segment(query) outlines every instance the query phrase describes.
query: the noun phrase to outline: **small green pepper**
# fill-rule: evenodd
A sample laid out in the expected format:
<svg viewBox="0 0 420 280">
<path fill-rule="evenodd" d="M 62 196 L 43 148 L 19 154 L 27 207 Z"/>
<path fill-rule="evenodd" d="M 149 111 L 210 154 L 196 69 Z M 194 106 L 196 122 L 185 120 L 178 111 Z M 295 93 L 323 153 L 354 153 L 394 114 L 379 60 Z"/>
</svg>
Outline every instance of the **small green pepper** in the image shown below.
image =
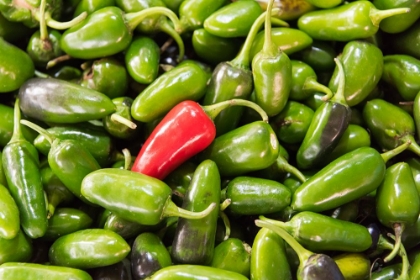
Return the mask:
<svg viewBox="0 0 420 280">
<path fill-rule="evenodd" d="M 116 138 L 123 139 L 129 139 L 133 137 L 138 134 L 138 130 L 135 130 L 117 120 L 113 120 L 113 115 L 107 116 L 103 119 L 103 125 L 106 131 L 112 136 Z M 130 97 L 125 96 L 121 97 L 118 97 L 111 100 L 116 105 L 116 110 L 115 114 L 122 116 L 125 120 L 129 120 L 130 122 L 134 121 L 131 116 L 131 109 L 133 101 Z"/>
<path fill-rule="evenodd" d="M 80 0 L 75 8 L 73 15 L 73 17 L 76 17 L 85 12 L 88 14 L 90 14 L 102 8 L 110 6 L 115 6 L 115 0 Z"/>
<path fill-rule="evenodd" d="M 239 273 L 249 278 L 250 272 L 251 248 L 248 244 L 237 238 L 228 238 L 216 246 L 214 250 L 214 255 L 210 266 Z"/>
<path fill-rule="evenodd" d="M 396 0 L 375 0 L 372 2 L 375 6 L 375 7 L 382 10 L 396 8 L 408 8 L 410 9 L 408 13 L 402 15 L 398 15 L 388 18 L 384 19 L 380 24 L 380 29 L 387 33 L 399 33 L 404 31 L 416 22 L 420 17 L 420 6 L 418 2 L 414 0 L 394 1 Z"/>
<path fill-rule="evenodd" d="M 205 20 L 213 13 L 219 9 L 226 4 L 226 0 L 184 0 L 181 4 L 178 11 L 179 16 L 181 23 L 181 33 L 189 32 L 199 28 L 202 28 Z"/>
<path fill-rule="evenodd" d="M 31 239 L 26 236 L 21 229 L 14 238 L 8 239 L 0 238 L 0 264 L 12 262 L 28 262 L 31 258 L 33 254 L 33 247 Z"/>
<path fill-rule="evenodd" d="M 15 238 L 20 230 L 20 224 L 19 211 L 16 203 L 6 187 L 0 184 L 0 205 L 1 209 L 0 222 L 0 238 L 5 239 L 10 239 Z"/>
<path fill-rule="evenodd" d="M 150 280 L 164 280 L 168 279 L 179 280 L 193 280 L 197 279 L 216 280 L 244 280 L 248 279 L 248 278 L 238 273 L 222 269 L 212 267 L 208 266 L 198 265 L 173 265 L 162 269 L 158 270 L 155 274 L 150 277 Z"/>
<path fill-rule="evenodd" d="M 22 279 L 33 280 L 45 278 L 45 279 L 56 280 L 68 279 L 77 280 L 92 280 L 92 277 L 86 272 L 82 270 L 63 266 L 47 265 L 31 263 L 24 263 L 10 262 L 0 266 L 0 278 L 5 279 Z"/>
</svg>

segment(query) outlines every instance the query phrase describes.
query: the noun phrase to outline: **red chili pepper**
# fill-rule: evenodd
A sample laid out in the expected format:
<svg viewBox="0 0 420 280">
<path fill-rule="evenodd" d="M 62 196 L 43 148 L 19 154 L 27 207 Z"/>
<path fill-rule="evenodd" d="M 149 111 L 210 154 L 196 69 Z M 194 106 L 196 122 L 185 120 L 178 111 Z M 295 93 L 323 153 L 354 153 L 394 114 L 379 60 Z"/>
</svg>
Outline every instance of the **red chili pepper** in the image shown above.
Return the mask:
<svg viewBox="0 0 420 280">
<path fill-rule="evenodd" d="M 142 147 L 131 169 L 133 171 L 157 178 L 162 180 L 172 171 L 188 159 L 202 151 L 211 144 L 216 135 L 216 129 L 213 120 L 221 111 L 228 107 L 238 105 L 250 107 L 258 111 L 264 121 L 268 122 L 268 117 L 261 107 L 251 101 L 240 99 L 233 99 L 206 106 L 200 106 L 197 102 L 191 101 L 183 101 L 171 109 L 155 128 Z"/>
</svg>

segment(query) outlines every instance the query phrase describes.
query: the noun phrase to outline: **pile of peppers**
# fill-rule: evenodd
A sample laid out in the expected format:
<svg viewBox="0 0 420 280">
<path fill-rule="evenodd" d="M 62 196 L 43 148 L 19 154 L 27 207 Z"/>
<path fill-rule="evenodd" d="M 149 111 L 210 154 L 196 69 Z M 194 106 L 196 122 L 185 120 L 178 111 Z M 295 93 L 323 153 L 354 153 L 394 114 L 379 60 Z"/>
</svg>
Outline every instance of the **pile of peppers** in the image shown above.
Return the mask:
<svg viewBox="0 0 420 280">
<path fill-rule="evenodd" d="M 0 279 L 49 279 L 106 280 L 140 279 L 307 280 L 420 279 L 420 77 L 420 2 L 415 0 L 153 0 L 0 0 Z"/>
</svg>

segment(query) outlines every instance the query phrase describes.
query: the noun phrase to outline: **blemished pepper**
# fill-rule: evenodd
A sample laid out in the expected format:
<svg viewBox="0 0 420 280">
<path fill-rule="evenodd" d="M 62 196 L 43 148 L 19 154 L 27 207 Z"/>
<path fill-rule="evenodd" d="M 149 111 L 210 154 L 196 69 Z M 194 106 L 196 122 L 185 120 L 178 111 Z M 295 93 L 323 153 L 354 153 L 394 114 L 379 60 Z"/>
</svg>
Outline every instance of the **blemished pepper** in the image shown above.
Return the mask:
<svg viewBox="0 0 420 280">
<path fill-rule="evenodd" d="M 284 240 L 276 233 L 266 228 L 260 228 L 252 243 L 251 256 L 250 279 L 255 280 L 261 279 L 274 280 L 278 279 L 291 280 L 292 278 L 292 273 L 288 262 Z"/>
<path fill-rule="evenodd" d="M 0 238 L 0 264 L 11 262 L 28 262 L 31 258 L 33 254 L 33 247 L 32 240 L 26 236 L 21 229 L 13 239 L 8 239 Z"/>
<path fill-rule="evenodd" d="M 170 199 L 172 190 L 163 182 L 155 178 L 135 172 L 127 170 L 111 168 L 105 168 L 90 173 L 83 179 L 81 191 L 83 196 L 89 201 L 113 212 L 128 220 L 137 222 L 143 225 L 156 225 L 165 217 L 172 216 L 176 216 L 193 219 L 199 219 L 206 216 L 215 208 L 216 204 L 211 204 L 205 211 L 199 212 L 191 212 L 177 207 Z"/>
<path fill-rule="evenodd" d="M 163 116 L 179 103 L 186 100 L 190 100 L 197 101 L 203 97 L 207 83 L 210 77 L 210 73 L 204 69 L 195 61 L 184 61 L 169 71 L 161 75 L 150 84 L 135 98 L 131 108 L 131 114 L 134 119 L 141 122 L 149 122 Z M 165 99 L 165 103 L 161 101 Z"/>
<path fill-rule="evenodd" d="M 128 72 L 131 77 L 136 81 L 143 84 L 150 84 L 157 78 L 159 69 L 160 51 L 159 47 L 155 41 L 149 37 L 143 36 L 138 36 L 140 37 L 135 37 L 128 47 L 125 54 L 125 64 Z"/>
<path fill-rule="evenodd" d="M 174 262 L 180 264 L 198 264 L 207 265 L 211 262 L 214 252 L 217 223 L 219 212 L 217 207 L 209 215 L 198 220 L 194 220 L 179 218 L 172 243 L 171 256 Z M 183 201 L 182 208 L 194 212 L 199 212 L 204 210 L 213 203 L 217 204 L 220 203 L 220 199 L 221 181 L 219 171 L 217 166 L 212 160 L 205 160 L 197 166 L 190 184 L 185 194 Z"/>
<path fill-rule="evenodd" d="M 210 266 L 239 273 L 249 278 L 250 273 L 251 247 L 245 242 L 238 238 L 231 237 L 225 240 L 220 243 L 215 247 L 214 251 L 214 255 L 212 260 Z"/>
<path fill-rule="evenodd" d="M 327 255 L 319 253 L 315 253 L 306 249 L 289 234 L 285 230 L 275 225 L 276 221 L 260 216 L 260 219 L 254 221 L 258 227 L 263 227 L 271 230 L 277 234 L 297 253 L 299 260 L 299 264 L 296 275 L 297 280 L 316 279 L 320 279 L 343 280 L 344 278 L 339 268 L 332 258 Z"/>
<path fill-rule="evenodd" d="M 192 101 L 185 101 L 178 104 L 170 110 L 155 128 L 141 148 L 131 169 L 133 171 L 151 176 L 159 179 L 163 179 L 172 171 L 188 159 L 202 151 L 212 143 L 216 135 L 216 128 L 213 122 L 214 117 L 222 110 L 228 107 L 236 105 L 245 106 L 249 106 L 258 111 L 264 120 L 263 122 L 268 126 L 265 122 L 268 118 L 263 110 L 256 104 L 246 100 L 238 99 L 234 99 L 207 106 L 201 106 L 197 103 Z"/>
<path fill-rule="evenodd" d="M 385 153 L 381 154 L 375 149 L 370 147 L 361 147 L 338 158 L 324 167 L 299 186 L 293 194 L 291 205 L 292 209 L 296 211 L 306 211 L 321 212 L 327 210 L 333 209 L 368 194 L 377 189 L 381 183 L 385 175 L 385 164 L 389 159 L 405 150 L 411 143 L 406 143 L 398 147 Z M 346 185 L 341 183 L 346 181 Z"/>
<path fill-rule="evenodd" d="M 167 16 L 173 21 L 175 26 L 179 28 L 179 21 L 176 15 L 169 9 L 162 7 L 155 7 L 133 13 L 125 13 L 118 7 L 113 6 L 100 9 L 87 16 L 82 22 L 66 30 L 61 37 L 60 44 L 64 52 L 74 58 L 89 59 L 93 59 L 113 55 L 126 49 L 132 40 L 133 32 L 134 28 L 147 17 L 152 15 L 161 14 Z M 97 32 L 101 30 L 105 32 Z"/>
<path fill-rule="evenodd" d="M 35 67 L 33 62 L 29 55 L 14 45 L 9 43 L 0 36 L 0 93 L 4 93 L 9 92 L 16 90 L 25 82 L 30 78 L 34 76 L 35 71 Z"/>
<path fill-rule="evenodd" d="M 355 223 L 337 219 L 321 214 L 308 211 L 302 211 L 293 216 L 290 221 L 285 222 L 277 221 L 272 221 L 272 223 L 288 232 L 296 240 L 307 249 L 317 252 L 332 250 L 336 251 L 353 252 L 362 252 L 368 249 L 372 243 L 372 239 L 369 232 L 366 227 Z M 316 235 L 316 240 L 312 237 Z"/>
<path fill-rule="evenodd" d="M 9 262 L 11 263 L 6 263 L 0 266 L 0 278 L 5 279 L 22 279 L 33 280 L 45 278 L 45 279 L 58 280 L 66 279 L 79 280 L 92 280 L 92 277 L 85 271 L 78 269 L 63 266 L 49 265 L 40 264 L 32 263 L 27 263 Z"/>
<path fill-rule="evenodd" d="M 275 1 L 273 7 L 278 8 L 278 12 L 276 12 L 274 16 L 287 21 L 296 19 L 302 15 L 316 8 L 306 0 L 294 0 L 292 1 Z M 266 11 L 269 0 L 256 0 L 264 11 L 265 9 Z M 239 1 L 235 0 L 233 1 Z"/>
<path fill-rule="evenodd" d="M 419 78 L 420 74 L 420 60 L 408 55 L 402 55 L 396 54 L 394 55 L 387 55 L 383 57 L 383 61 L 384 65 L 381 79 L 387 84 L 396 89 L 399 94 L 404 100 L 409 101 L 413 101 L 420 90 L 420 82 Z"/>
<path fill-rule="evenodd" d="M 20 225 L 19 210 L 13 198 L 6 187 L 0 184 L 0 204 L 1 208 L 0 223 L 0 238 L 6 239 L 10 239 L 15 238 L 20 230 Z"/>
<path fill-rule="evenodd" d="M 9 190 L 17 205 L 20 213 L 20 224 L 26 234 L 31 238 L 37 238 L 44 235 L 48 225 L 46 205 L 39 166 L 39 161 L 38 152 L 34 146 L 23 137 L 20 126 L 21 114 L 19 107 L 20 99 L 15 100 L 14 115 L 14 130 L 12 138 L 7 145 L 3 148 L 2 155 L 2 162 L 8 185 Z"/>
<path fill-rule="evenodd" d="M 392 149 L 403 143 L 411 143 L 407 149 L 420 156 L 420 147 L 416 142 L 414 138 L 415 130 L 415 123 L 412 116 L 403 109 L 383 99 L 373 99 L 366 103 L 363 109 L 363 117 L 368 129 L 370 130 L 372 139 L 383 149 Z M 416 115 L 415 110 L 412 114 Z"/>
<path fill-rule="evenodd" d="M 225 176 L 232 177 L 241 175 L 250 172 L 263 169 L 269 167 L 277 160 L 279 151 L 279 143 L 274 131 L 269 124 L 263 121 L 257 121 L 241 126 L 214 139 L 212 143 L 199 155 L 200 160 L 209 159 L 214 160 L 219 168 L 221 176 Z M 254 147 L 251 149 L 248 147 Z"/>
<path fill-rule="evenodd" d="M 371 263 L 369 258 L 365 254 L 361 253 L 345 253 L 334 256 L 333 258 L 346 280 L 350 280 L 365 279 L 369 277 Z"/>
<path fill-rule="evenodd" d="M 356 1 L 345 5 L 341 5 L 330 9 L 313 11 L 306 13 L 298 19 L 298 28 L 306 33 L 314 39 L 318 40 L 341 41 L 351 41 L 351 40 L 367 38 L 377 33 L 380 22 L 384 19 L 392 16 L 409 12 L 410 8 L 399 8 L 384 10 L 378 10 L 370 1 Z"/>
<path fill-rule="evenodd" d="M 272 41 L 271 28 L 271 14 L 274 0 L 268 2 L 264 28 L 264 42 L 262 50 L 255 55 L 252 59 L 252 70 L 254 85 L 255 102 L 263 108 L 269 117 L 274 116 L 281 112 L 285 106 L 292 88 L 292 66 L 289 58 L 287 54 L 277 48 L 276 44 Z"/>
<path fill-rule="evenodd" d="M 160 269 L 171 265 L 172 263 L 171 257 L 167 249 L 160 238 L 155 234 L 150 232 L 146 232 L 141 234 L 136 237 L 132 246 L 131 255 L 131 268 L 132 274 L 135 280 L 144 279 L 150 276 L 155 272 Z"/>
<path fill-rule="evenodd" d="M 238 273 L 222 269 L 212 267 L 208 266 L 198 265 L 172 265 L 157 271 L 155 274 L 150 277 L 150 280 L 163 280 L 167 279 L 182 280 L 188 280 L 201 279 L 199 278 L 210 280 L 244 280 L 248 279 L 248 278 Z"/>
<path fill-rule="evenodd" d="M 420 200 L 416 186 L 409 165 L 404 162 L 399 162 L 387 168 L 385 176 L 383 181 L 377 190 L 376 197 L 376 214 L 380 222 L 385 226 L 393 229 L 395 236 L 395 243 L 394 248 L 390 254 L 384 258 L 385 263 L 391 260 L 398 254 L 401 244 L 401 236 L 406 226 L 415 224 L 419 216 L 420 210 Z"/>
<path fill-rule="evenodd" d="M 224 191 L 223 199 L 230 199 L 231 203 L 226 210 L 237 215 L 254 215 L 261 214 L 261 215 L 273 213 L 280 211 L 290 204 L 291 198 L 291 192 L 287 187 L 277 181 L 255 177 L 245 176 L 239 176 L 229 181 L 229 183 Z"/>
<path fill-rule="evenodd" d="M 303 169 L 310 169 L 315 167 L 319 167 L 322 160 L 327 155 L 337 146 L 338 142 L 348 126 L 351 118 L 351 110 L 345 99 L 345 86 L 346 80 L 342 62 L 338 59 L 335 59 L 340 72 L 339 74 L 340 78 L 339 86 L 334 96 L 329 100 L 325 102 L 319 107 L 315 111 L 310 125 L 300 146 L 296 155 L 297 167 Z"/>
<path fill-rule="evenodd" d="M 414 0 L 394 1 L 396 0 L 375 0 L 372 2 L 375 6 L 375 7 L 382 10 L 394 8 L 408 8 L 411 10 L 407 13 L 402 15 L 398 15 L 385 19 L 381 22 L 379 27 L 383 31 L 387 33 L 399 33 L 404 31 L 416 22 L 420 17 L 420 6 L 418 2 Z"/>
<path fill-rule="evenodd" d="M 364 101 L 374 89 L 377 85 L 381 78 L 382 72 L 384 68 L 384 59 L 381 49 L 370 43 L 362 41 L 349 41 L 344 47 L 339 59 L 342 61 L 346 80 L 344 90 L 347 104 L 352 107 Z M 340 76 L 338 67 L 336 67 L 330 80 L 328 86 L 332 91 L 336 91 L 339 86 L 339 82 Z"/>
</svg>

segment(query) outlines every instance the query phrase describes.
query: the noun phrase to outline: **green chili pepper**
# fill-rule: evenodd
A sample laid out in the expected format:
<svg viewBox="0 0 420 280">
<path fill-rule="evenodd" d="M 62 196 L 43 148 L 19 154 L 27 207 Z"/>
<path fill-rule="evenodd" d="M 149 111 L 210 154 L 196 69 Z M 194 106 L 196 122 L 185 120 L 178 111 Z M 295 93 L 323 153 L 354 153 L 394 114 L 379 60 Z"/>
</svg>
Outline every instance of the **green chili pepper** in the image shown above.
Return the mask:
<svg viewBox="0 0 420 280">
<path fill-rule="evenodd" d="M 42 182 L 40 174 L 38 153 L 35 147 L 25 139 L 21 132 L 20 125 L 21 113 L 19 107 L 19 99 L 15 101 L 14 114 L 14 126 L 13 135 L 8 144 L 4 147 L 2 157 L 2 162 L 7 180 L 8 184 L 9 190 L 17 205 L 20 213 L 20 217 L 21 225 L 26 234 L 31 238 L 37 238 L 43 236 L 47 228 L 47 214 Z"/>
<path fill-rule="evenodd" d="M 164 217 L 171 216 L 178 216 L 193 219 L 199 219 L 204 217 L 210 213 L 214 208 L 216 204 L 211 204 L 205 211 L 199 212 L 192 212 L 179 208 L 170 200 L 171 189 L 163 182 L 150 176 L 127 170 L 107 168 L 92 172 L 85 177 L 82 183 L 82 193 L 85 198 L 91 202 L 99 205 L 115 213 L 128 220 L 137 222 L 143 225 L 157 225 Z"/>
<path fill-rule="evenodd" d="M 135 279 L 144 279 L 150 276 L 155 272 L 162 268 L 170 266 L 172 263 L 171 257 L 167 249 L 159 237 L 153 233 L 147 232 L 141 234 L 136 237 L 132 246 L 131 257 L 131 265 L 132 273 Z"/>
<path fill-rule="evenodd" d="M 412 172 L 413 178 L 417 188 L 420 194 L 420 160 L 415 157 L 411 157 L 405 160 L 405 162 L 409 164 L 411 172 Z"/>
<path fill-rule="evenodd" d="M 307 0 L 308 2 L 318 8 L 327 9 L 333 8 L 341 4 L 342 4 L 342 0 Z"/>
<path fill-rule="evenodd" d="M 229 211 L 238 215 L 252 215 L 259 214 L 263 215 L 280 211 L 290 204 L 291 198 L 291 193 L 289 189 L 277 181 L 255 177 L 243 176 L 239 176 L 229 181 L 225 191 L 225 199 L 230 199 L 231 203 L 228 208 Z"/>
<path fill-rule="evenodd" d="M 107 57 L 96 60 L 92 63 L 91 67 L 85 70 L 82 80 L 80 84 L 84 87 L 101 92 L 111 98 L 123 97 L 126 93 L 128 88 L 128 76 L 126 68 L 116 59 L 112 57 Z"/>
<path fill-rule="evenodd" d="M 392 149 L 403 143 L 412 143 L 406 148 L 420 156 L 420 148 L 414 139 L 415 127 L 414 121 L 410 114 L 397 106 L 389 102 L 382 99 L 373 99 L 366 103 L 363 109 L 363 117 L 365 122 L 371 133 L 372 137 L 379 146 L 383 149 Z"/>
<path fill-rule="evenodd" d="M 373 272 L 370 279 L 375 280 L 385 280 L 398 279 L 401 273 L 402 265 L 401 263 L 395 263 L 397 264 L 390 265 L 382 268 L 378 271 Z"/>
<path fill-rule="evenodd" d="M 359 213 L 359 202 L 357 199 L 356 201 L 352 201 L 341 206 L 335 209 L 334 210 L 331 215 L 332 218 L 338 219 L 346 221 L 355 222 L 358 217 Z"/>
<path fill-rule="evenodd" d="M 308 211 L 319 212 L 335 208 L 368 194 L 376 189 L 382 181 L 385 175 L 385 164 L 389 159 L 407 149 L 409 142 L 398 147 L 383 154 L 379 154 L 376 149 L 369 147 L 362 147 L 352 151 L 342 156 L 331 162 L 299 186 L 293 194 L 292 198 L 291 207 L 296 211 Z"/>
<path fill-rule="evenodd" d="M 248 244 L 237 238 L 228 238 L 216 246 L 214 250 L 214 255 L 210 266 L 217 268 L 235 272 L 239 273 L 249 278 L 250 272 L 251 248 Z"/>
<path fill-rule="evenodd" d="M 93 221 L 91 217 L 84 212 L 80 210 L 72 208 L 58 208 L 54 214 L 49 220 L 48 228 L 43 238 L 44 239 L 50 241 L 54 241 L 62 236 L 82 230 L 87 229 L 91 226 Z"/>
<path fill-rule="evenodd" d="M 47 265 L 31 263 L 24 263 L 10 262 L 0 266 L 0 277 L 4 279 L 25 279 L 32 280 L 46 278 L 53 280 L 65 279 L 84 280 L 92 280 L 92 277 L 86 272 L 82 270 L 63 266 Z"/>
<path fill-rule="evenodd" d="M 337 146 L 338 142 L 350 123 L 351 111 L 345 99 L 345 74 L 342 63 L 339 59 L 335 59 L 340 72 L 340 79 L 339 86 L 336 93 L 333 98 L 325 102 L 315 110 L 311 123 L 299 148 L 296 157 L 298 168 L 305 169 L 309 169 L 315 167 L 319 167 L 322 160 L 327 155 Z"/>
<path fill-rule="evenodd" d="M 0 203 L 1 207 L 0 224 L 0 238 L 5 239 L 10 239 L 15 238 L 20 230 L 20 225 L 19 210 L 17 205 L 13 198 L 6 187 L 0 184 Z"/>
<path fill-rule="evenodd" d="M 266 228 L 261 228 L 258 232 L 254 239 L 251 252 L 251 260 L 250 279 L 274 279 L 283 279 L 285 280 L 292 279 L 292 275 L 287 258 L 285 244 L 284 240 L 276 233 Z"/>
<path fill-rule="evenodd" d="M 162 280 L 166 279 L 181 280 L 192 280 L 196 279 L 217 280 L 244 280 L 248 279 L 248 278 L 238 273 L 222 269 L 212 267 L 208 266 L 198 265 L 173 265 L 162 269 L 158 270 L 155 274 L 150 277 L 150 280 Z"/>
<path fill-rule="evenodd" d="M 365 254 L 361 253 L 345 253 L 332 257 L 337 264 L 339 268 L 346 280 L 350 280 L 367 279 L 370 273 L 370 267 L 371 263 L 369 259 Z"/>
<path fill-rule="evenodd" d="M 331 250 L 349 252 L 362 252 L 368 249 L 372 243 L 372 239 L 366 227 L 358 224 L 333 218 L 325 215 L 307 211 L 305 211 L 295 214 L 289 222 L 272 221 L 272 223 L 288 232 L 291 235 L 302 245 L 306 248 L 315 252 Z M 316 239 L 312 237 L 316 235 Z"/>
<path fill-rule="evenodd" d="M 84 12 L 88 14 L 90 14 L 102 8 L 110 6 L 115 6 L 115 0 L 80 0 L 75 8 L 73 15 L 73 17 L 76 17 Z"/>
<path fill-rule="evenodd" d="M 23 83 L 34 75 L 35 67 L 33 62 L 28 54 L 17 47 L 9 43 L 0 37 L 0 93 L 9 92 L 13 91 L 19 88 Z"/>
<path fill-rule="evenodd" d="M 74 81 L 79 80 L 82 76 L 82 71 L 75 67 L 67 65 L 58 68 L 54 68 L 49 71 L 48 72 L 48 76 L 49 74 L 52 78 L 61 79 L 59 80 Z"/>
<path fill-rule="evenodd" d="M 194 173 L 197 167 L 197 165 L 190 161 L 186 161 L 188 162 L 185 162 L 169 174 L 164 180 L 164 182 L 170 186 L 173 191 L 174 194 L 180 196 L 184 197 L 186 190 L 189 186 L 192 180 L 193 176 Z"/>
<path fill-rule="evenodd" d="M 61 46 L 64 52 L 72 57 L 84 59 L 93 59 L 113 55 L 126 49 L 129 45 L 132 39 L 134 28 L 146 18 L 152 15 L 161 14 L 167 16 L 173 21 L 175 26 L 179 28 L 179 23 L 178 19 L 174 13 L 168 9 L 163 7 L 155 7 L 146 9 L 139 12 L 125 14 L 122 10 L 117 7 L 112 6 L 100 9 L 87 16 L 85 20 L 74 26 L 66 30 L 63 34 L 60 41 Z M 100 30 L 107 32 L 98 32 Z"/>
<path fill-rule="evenodd" d="M 420 60 L 408 55 L 400 55 L 388 55 L 383 57 L 384 65 L 382 76 L 382 80 L 397 90 L 397 91 L 403 99 L 409 101 L 413 101 L 420 90 L 420 82 L 418 78 L 420 74 Z"/>
<path fill-rule="evenodd" d="M 178 103 L 185 100 L 192 100 L 197 101 L 204 95 L 206 86 L 211 75 L 205 70 L 195 61 L 185 61 L 162 75 L 155 80 L 135 98 L 131 108 L 131 114 L 134 119 L 141 122 L 149 122 L 163 116 Z M 166 100 L 163 104 L 162 100 Z"/>
<path fill-rule="evenodd" d="M 7 20 L 0 12 L 0 37 L 2 37 L 5 41 L 12 42 L 18 42 L 18 41 L 23 39 L 24 38 L 29 37 L 32 32 L 33 31 L 21 23 L 19 22 L 14 22 Z"/>
<path fill-rule="evenodd" d="M 120 122 L 113 119 L 112 115 L 110 116 L 106 116 L 103 121 L 104 127 L 107 132 L 112 136 L 116 138 L 123 139 L 128 139 L 133 137 L 138 134 L 138 130 L 135 130 Z M 129 97 L 123 96 L 125 97 L 117 97 L 112 100 L 116 107 L 116 111 L 115 113 L 127 120 L 133 122 L 131 115 L 131 107 L 134 100 Z"/>
<path fill-rule="evenodd" d="M 171 256 L 175 263 L 183 264 L 200 264 L 204 265 L 210 263 L 213 257 L 217 225 L 217 220 L 219 213 L 217 209 L 205 217 L 199 220 L 179 219 L 172 244 Z M 210 160 L 205 160 L 198 165 L 194 173 L 193 177 L 183 200 L 182 208 L 194 212 L 199 212 L 204 210 L 209 207 L 212 203 L 216 204 L 220 202 L 220 193 L 221 185 L 220 176 L 218 168 L 214 162 Z"/>
<path fill-rule="evenodd" d="M 181 33 L 192 31 L 199 28 L 203 27 L 204 22 L 211 14 L 215 12 L 227 3 L 225 0 L 184 0 L 181 4 L 178 11 L 179 16 L 181 23 Z"/>
<path fill-rule="evenodd" d="M 311 66 L 316 72 L 333 70 L 335 66 L 334 58 L 337 57 L 337 53 L 335 49 L 330 42 L 314 40 L 312 44 L 306 48 L 292 55 L 293 59 L 295 57 L 305 63 Z"/>
<path fill-rule="evenodd" d="M 32 241 L 26 236 L 21 229 L 14 238 L 8 239 L 0 238 L 0 264 L 12 262 L 28 262 L 31 258 L 33 254 L 33 248 Z"/>
<path fill-rule="evenodd" d="M 279 144 L 276 136 L 270 125 L 262 121 L 257 121 L 252 123 L 242 126 L 215 138 L 210 146 L 203 151 L 200 157 L 201 160 L 208 159 L 215 161 L 219 169 L 221 176 L 237 176 L 249 172 L 263 169 L 269 167 L 276 161 L 279 150 Z M 254 147 L 251 149 L 248 147 Z"/>
<path fill-rule="evenodd" d="M 411 9 L 405 8 L 399 8 L 384 10 L 378 10 L 370 1 L 356 1 L 345 5 L 341 5 L 334 8 L 324 10 L 312 11 L 305 14 L 298 19 L 298 28 L 306 33 L 314 39 L 320 40 L 341 41 L 349 41 L 357 39 L 367 38 L 373 35 L 378 31 L 380 22 L 384 19 L 392 16 L 407 13 Z"/>
<path fill-rule="evenodd" d="M 152 39 L 144 36 L 140 36 L 133 39 L 128 48 L 125 54 L 125 61 L 128 72 L 133 79 L 138 82 L 144 84 L 150 84 L 157 78 L 159 69 L 160 51 L 159 47 L 156 42 Z"/>
<path fill-rule="evenodd" d="M 390 39 L 392 48 L 395 53 L 410 55 L 420 60 L 420 21 L 417 21 L 408 29 L 403 32 L 393 35 Z"/>
<path fill-rule="evenodd" d="M 107 216 L 103 226 L 103 228 L 115 232 L 119 235 L 125 239 L 133 238 L 144 232 L 156 231 L 156 230 L 161 228 L 161 224 L 154 226 L 143 225 L 136 222 L 129 221 L 113 213 L 112 213 Z"/>
<path fill-rule="evenodd" d="M 278 49 L 282 50 L 285 54 L 289 55 L 302 50 L 308 47 L 312 44 L 313 40 L 310 36 L 296 28 L 276 27 L 271 29 L 271 37 L 273 42 L 277 47 Z M 265 40 L 265 32 L 261 30 L 256 36 L 252 44 L 250 56 L 250 59 L 253 59 L 256 54 L 262 50 Z"/>
<path fill-rule="evenodd" d="M 388 18 L 384 19 L 380 24 L 380 29 L 387 33 L 399 33 L 404 31 L 417 21 L 420 16 L 420 6 L 417 1 L 409 0 L 402 1 L 388 0 L 375 0 L 371 3 L 373 3 L 377 9 L 386 10 L 384 9 L 401 8 L 410 8 L 409 12 L 403 15 L 398 15 Z"/>
<path fill-rule="evenodd" d="M 360 41 L 350 41 L 345 45 L 340 58 L 343 64 L 346 82 L 344 89 L 346 101 L 349 106 L 355 106 L 365 100 L 377 85 L 381 77 L 384 66 L 382 51 L 377 47 L 371 43 Z M 334 91 L 338 90 L 340 77 L 338 67 L 336 67 L 328 85 L 331 90 Z"/>
<path fill-rule="evenodd" d="M 122 237 L 111 231 L 103 229 L 84 229 L 68 234 L 57 239 L 51 246 L 49 252 L 49 259 L 51 264 L 61 266 L 84 269 L 99 267 L 114 264 L 125 258 L 130 252 L 130 247 Z"/>
<path fill-rule="evenodd" d="M 380 222 L 384 225 L 393 229 L 395 234 L 395 245 L 393 250 L 389 255 L 384 258 L 385 263 L 391 260 L 398 254 L 401 244 L 401 235 L 404 230 L 406 225 L 413 225 L 419 216 L 420 210 L 420 199 L 417 190 L 409 165 L 404 162 L 399 162 L 387 168 L 384 180 L 378 188 L 376 195 L 376 214 Z"/>
<path fill-rule="evenodd" d="M 275 16 L 283 20 L 294 20 L 306 13 L 316 8 L 306 0 L 294 0 L 292 1 L 274 1 L 275 8 L 279 8 Z M 258 2 L 263 10 L 266 10 L 269 0 L 254 0 Z M 233 0 L 236 1 L 238 0 Z"/>
<path fill-rule="evenodd" d="M 89 274 L 91 275 L 93 279 L 98 280 L 105 280 L 108 278 L 110 278 L 114 280 L 131 280 L 133 279 L 131 269 L 131 264 L 130 259 L 126 258 L 121 261 L 115 264 L 103 267 L 96 268 L 89 270 Z"/>
</svg>

